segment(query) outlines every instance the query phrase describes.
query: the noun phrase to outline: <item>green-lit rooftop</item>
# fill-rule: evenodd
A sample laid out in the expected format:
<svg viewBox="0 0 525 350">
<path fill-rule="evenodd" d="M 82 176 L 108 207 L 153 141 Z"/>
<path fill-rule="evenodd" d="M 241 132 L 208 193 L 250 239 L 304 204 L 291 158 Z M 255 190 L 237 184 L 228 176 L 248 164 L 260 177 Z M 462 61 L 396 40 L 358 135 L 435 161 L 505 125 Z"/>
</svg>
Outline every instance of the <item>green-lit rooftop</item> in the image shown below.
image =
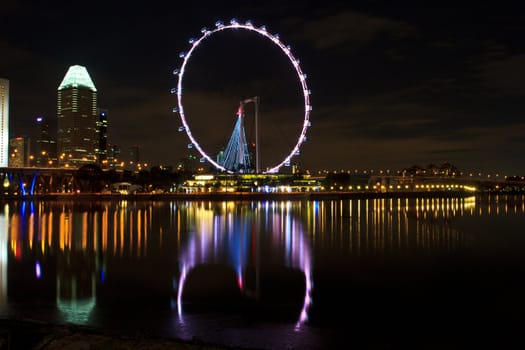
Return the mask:
<svg viewBox="0 0 525 350">
<path fill-rule="evenodd" d="M 86 88 L 92 91 L 97 92 L 96 88 L 87 70 L 84 66 L 76 65 L 72 65 L 68 70 L 58 89 L 58 90 L 62 90 L 68 88 Z"/>
</svg>

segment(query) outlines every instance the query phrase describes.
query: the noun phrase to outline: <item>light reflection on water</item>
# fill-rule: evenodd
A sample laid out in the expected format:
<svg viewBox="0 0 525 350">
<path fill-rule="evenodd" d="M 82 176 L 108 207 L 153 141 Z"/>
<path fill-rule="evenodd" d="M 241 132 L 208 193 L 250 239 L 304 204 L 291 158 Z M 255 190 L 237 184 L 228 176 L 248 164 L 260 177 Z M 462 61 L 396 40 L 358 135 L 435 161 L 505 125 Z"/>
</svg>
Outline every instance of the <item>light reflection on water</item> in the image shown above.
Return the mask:
<svg viewBox="0 0 525 350">
<path fill-rule="evenodd" d="M 218 262 L 226 257 L 227 262 L 236 273 L 238 286 L 243 293 L 256 299 L 260 297 L 260 266 L 261 262 L 260 239 L 270 240 L 273 254 L 278 255 L 282 254 L 282 261 L 285 266 L 298 269 L 304 274 L 305 286 L 304 301 L 296 325 L 297 330 L 307 319 L 308 309 L 311 303 L 312 280 L 311 261 L 311 251 L 308 240 L 300 222 L 293 215 L 291 202 L 282 202 L 277 205 L 259 202 L 246 205 L 238 205 L 233 202 L 224 202 L 219 205 L 212 203 L 191 206 L 187 214 L 187 221 L 189 232 L 189 239 L 181 248 L 179 255 L 180 267 L 180 274 L 177 285 L 177 307 L 179 318 L 183 321 L 183 307 L 182 296 L 187 275 L 198 265 Z M 250 259 L 255 267 L 255 284 L 250 287 L 246 285 L 244 274 Z M 269 237 L 260 237 L 263 233 Z"/>
<path fill-rule="evenodd" d="M 407 251 L 437 252 L 451 249 L 464 244 L 465 236 L 449 225 L 449 221 L 459 216 L 468 215 L 473 215 L 476 204 L 474 196 L 469 198 L 383 199 L 347 200 L 324 202 L 309 202 L 304 214 L 306 223 L 305 228 L 310 234 L 314 245 L 319 244 L 357 255 L 401 254 Z"/>
<path fill-rule="evenodd" d="M 401 256 L 416 254 L 438 255 L 468 247 L 476 239 L 475 230 L 464 230 L 463 221 L 525 214 L 525 200 L 523 196 L 494 196 L 486 198 L 364 199 L 320 201 L 276 202 L 267 201 L 253 202 L 68 202 L 52 201 L 30 202 L 12 202 L 2 205 L 0 212 L 0 310 L 3 314 L 90 325 L 112 324 L 101 316 L 94 317 L 95 310 L 104 315 L 109 302 L 99 303 L 108 295 L 134 292 L 120 289 L 120 282 L 132 275 L 135 282 L 143 288 L 155 288 L 158 295 L 165 297 L 167 306 L 183 325 L 185 318 L 185 284 L 195 267 L 211 265 L 226 266 L 235 273 L 237 286 L 243 297 L 257 302 L 261 296 L 261 269 L 271 264 L 299 271 L 303 275 L 304 291 L 293 327 L 298 330 L 307 321 L 312 305 L 316 305 L 316 279 L 327 271 L 316 269 L 316 260 L 335 254 L 351 257 Z M 52 316 L 48 309 L 39 312 L 33 308 L 35 300 L 53 300 L 59 317 Z M 186 327 L 184 331 L 174 330 L 171 334 L 191 338 L 193 330 Z M 158 266 L 157 270 L 135 268 L 141 266 Z M 145 306 L 151 300 L 141 300 Z"/>
</svg>

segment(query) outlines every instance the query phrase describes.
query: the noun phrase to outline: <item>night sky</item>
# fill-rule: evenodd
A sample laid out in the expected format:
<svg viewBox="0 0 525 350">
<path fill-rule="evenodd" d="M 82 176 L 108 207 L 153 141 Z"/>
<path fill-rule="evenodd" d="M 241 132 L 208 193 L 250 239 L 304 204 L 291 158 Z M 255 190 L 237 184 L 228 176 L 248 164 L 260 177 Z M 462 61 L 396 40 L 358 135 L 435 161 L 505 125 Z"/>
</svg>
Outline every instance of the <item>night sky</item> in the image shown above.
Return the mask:
<svg viewBox="0 0 525 350">
<path fill-rule="evenodd" d="M 449 161 L 464 171 L 511 175 L 524 174 L 525 123 L 524 119 L 525 93 L 525 10 L 518 2 L 470 3 L 462 7 L 426 2 L 351 1 L 216 1 L 187 1 L 109 2 L 15 1 L 3 0 L 0 12 L 0 77 L 9 79 L 11 84 L 10 127 L 11 136 L 35 134 L 35 116 L 56 119 L 56 91 L 69 66 L 76 64 L 86 66 L 98 90 L 99 106 L 109 110 L 109 141 L 125 150 L 135 144 L 141 146 L 141 159 L 152 164 L 174 165 L 189 153 L 187 134 L 178 132 L 179 116 L 171 112 L 177 101 L 169 91 L 178 82 L 172 71 L 182 63 L 178 53 L 189 49 L 188 39 L 199 35 L 202 27 L 213 27 L 216 20 L 251 19 L 256 26 L 265 24 L 270 32 L 279 33 L 283 42 L 290 45 L 308 78 L 313 108 L 308 138 L 297 160 L 302 168 L 314 172 L 324 169 L 400 169 L 414 165 L 440 164 Z M 185 110 L 194 134 L 210 154 L 225 146 L 232 131 L 239 100 L 253 96 L 261 97 L 261 161 L 263 166 L 271 165 L 290 151 L 299 135 L 303 115 L 300 89 L 292 66 L 274 45 L 254 33 L 229 31 L 213 36 L 194 52 L 185 77 Z M 249 139 L 254 134 L 248 120 L 246 130 Z"/>
</svg>

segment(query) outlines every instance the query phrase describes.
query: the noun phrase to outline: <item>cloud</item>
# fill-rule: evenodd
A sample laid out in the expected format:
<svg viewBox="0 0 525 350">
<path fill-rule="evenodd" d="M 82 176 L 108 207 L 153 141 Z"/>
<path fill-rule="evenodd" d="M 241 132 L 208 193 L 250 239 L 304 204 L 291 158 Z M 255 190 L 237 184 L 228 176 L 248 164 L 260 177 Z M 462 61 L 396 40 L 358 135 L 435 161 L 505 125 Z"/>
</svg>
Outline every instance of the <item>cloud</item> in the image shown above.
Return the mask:
<svg viewBox="0 0 525 350">
<path fill-rule="evenodd" d="M 523 148 L 523 143 L 517 138 L 525 132 L 525 123 L 518 126 L 502 126 L 498 128 L 474 128 L 470 131 L 473 137 L 458 137 L 445 140 L 429 135 L 414 134 L 396 138 L 374 138 L 367 135 L 358 133 L 345 138 L 334 136 L 337 126 L 332 122 L 333 128 L 327 128 L 324 124 L 320 126 L 314 124 L 310 132 L 310 142 L 306 143 L 302 149 L 302 160 L 306 167 L 310 166 L 315 168 L 333 168 L 333 164 L 341 164 L 350 169 L 377 169 L 388 165 L 395 171 L 414 164 L 425 165 L 431 163 L 439 164 L 448 161 L 465 171 L 498 171 L 503 174 L 510 169 L 523 169 L 523 165 L 516 164 L 515 160 Z M 309 164 L 309 159 L 316 159 L 315 166 Z"/>
<path fill-rule="evenodd" d="M 413 96 L 413 89 L 409 88 L 404 91 L 400 90 L 375 95 L 355 101 L 343 102 L 326 108 L 322 107 L 314 111 L 313 119 L 315 123 L 330 124 L 335 134 L 344 137 L 364 137 L 372 139 L 386 139 L 390 140 L 411 137 L 415 135 L 433 137 L 444 137 L 443 133 L 445 130 L 447 138 L 452 133 L 456 133 L 464 126 L 460 124 L 453 125 L 450 121 L 456 113 L 445 107 L 423 102 L 415 102 Z"/>
<path fill-rule="evenodd" d="M 29 63 L 33 57 L 30 51 L 18 47 L 13 45 L 9 42 L 0 38 L 0 64 L 4 70 L 14 70 L 14 68 L 12 67 L 21 68 Z"/>
<path fill-rule="evenodd" d="M 177 129 L 178 121 L 168 106 L 173 105 L 172 96 L 167 92 L 162 92 L 151 90 L 141 86 L 129 86 L 114 83 L 100 84 L 103 89 L 99 89 L 99 107 L 108 109 L 108 143 L 121 147 L 122 155 L 126 159 L 127 148 L 138 144 L 141 148 L 141 158 L 155 164 L 174 164 L 181 156 L 181 147 L 177 147 L 178 137 Z M 112 102 L 104 105 L 104 100 Z"/>
<path fill-rule="evenodd" d="M 319 160 L 320 165 L 330 168 L 329 164 L 359 164 L 359 167 L 379 167 L 388 159 L 387 163 L 402 166 L 408 166 L 412 164 L 449 161 L 463 168 L 480 169 L 510 169 L 519 165 L 512 162 L 512 157 L 516 158 L 516 150 L 523 148 L 524 123 L 519 119 L 503 117 L 497 120 L 491 116 L 495 111 L 486 111 L 489 102 L 481 100 L 474 107 L 461 97 L 452 104 L 450 97 L 444 100 L 440 98 L 455 90 L 456 81 L 420 81 L 403 89 L 393 90 L 357 99 L 340 100 L 338 104 L 316 105 L 312 115 L 312 127 L 309 131 L 310 142 L 305 144 L 303 153 Z"/>
<path fill-rule="evenodd" d="M 378 17 L 358 12 L 347 11 L 341 13 L 323 17 L 315 20 L 303 20 L 297 19 L 293 20 L 294 26 L 299 26 L 302 38 L 312 43 L 315 48 L 322 49 L 330 49 L 341 45 L 356 44 L 361 45 L 373 41 L 383 34 L 393 39 L 414 36 L 417 34 L 417 30 L 407 23 L 382 17 Z"/>
<path fill-rule="evenodd" d="M 475 151 L 474 149 L 470 148 L 445 148 L 443 149 L 436 149 L 429 152 L 429 153 L 433 154 L 442 155 L 461 154 L 471 153 Z"/>
<path fill-rule="evenodd" d="M 504 94 L 514 96 L 525 96 L 525 86 L 523 77 L 525 76 L 525 54 L 512 55 L 504 53 L 502 53 L 495 58 L 483 63 L 479 66 L 479 72 L 478 76 L 482 81 L 482 87 L 497 95 L 501 95 Z"/>
<path fill-rule="evenodd" d="M 2 3 L 2 13 L 3 11 L 5 15 L 7 15 L 14 11 L 18 9 L 19 5 L 16 0 L 3 0 Z"/>
</svg>

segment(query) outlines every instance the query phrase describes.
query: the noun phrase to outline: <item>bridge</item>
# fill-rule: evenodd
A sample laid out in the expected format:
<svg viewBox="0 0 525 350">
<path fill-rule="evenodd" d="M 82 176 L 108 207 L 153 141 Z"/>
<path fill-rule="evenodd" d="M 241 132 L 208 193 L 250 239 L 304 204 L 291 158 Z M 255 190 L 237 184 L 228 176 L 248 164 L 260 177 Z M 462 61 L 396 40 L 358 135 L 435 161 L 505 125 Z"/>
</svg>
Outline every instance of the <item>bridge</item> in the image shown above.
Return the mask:
<svg viewBox="0 0 525 350">
<path fill-rule="evenodd" d="M 475 178 L 468 176 L 453 176 L 449 177 L 443 176 L 415 176 L 371 175 L 368 181 L 369 188 L 382 191 L 403 190 L 417 191 L 461 188 L 474 191 L 499 190 L 507 189 L 508 190 L 516 190 L 525 191 L 525 180 L 521 178 Z"/>
<path fill-rule="evenodd" d="M 3 193 L 24 195 L 33 195 L 39 193 L 62 193 L 73 192 L 75 189 L 75 177 L 78 173 L 78 169 L 74 168 L 46 168 L 24 167 L 0 167 L 0 180 Z"/>
</svg>

